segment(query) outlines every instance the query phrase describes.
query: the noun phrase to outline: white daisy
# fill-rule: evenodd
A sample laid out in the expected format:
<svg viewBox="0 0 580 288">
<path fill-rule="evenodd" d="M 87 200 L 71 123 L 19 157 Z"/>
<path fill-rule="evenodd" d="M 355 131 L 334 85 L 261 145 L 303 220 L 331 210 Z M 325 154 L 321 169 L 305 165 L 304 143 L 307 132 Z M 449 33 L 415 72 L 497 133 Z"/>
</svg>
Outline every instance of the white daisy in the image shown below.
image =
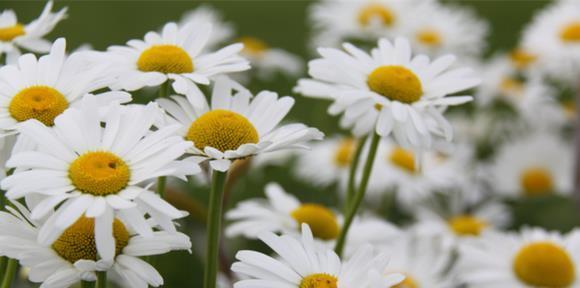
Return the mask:
<svg viewBox="0 0 580 288">
<path fill-rule="evenodd" d="M 580 273 L 580 230 L 575 230 L 567 235 L 562 235 L 555 232 L 547 232 L 539 228 L 523 230 L 520 235 L 508 234 L 501 234 L 496 232 L 486 233 L 483 237 L 473 241 L 470 245 L 466 244 L 461 247 L 460 258 L 458 265 L 460 278 L 470 287 L 479 288 L 505 287 L 522 288 L 545 287 L 566 287 L 575 288 L 580 287 L 580 282 L 577 277 Z"/>
<path fill-rule="evenodd" d="M 62 235 L 49 244 L 40 244 L 36 240 L 39 236 L 44 220 L 33 220 L 28 210 L 17 202 L 12 202 L 17 209 L 8 206 L 9 213 L 0 211 L 0 255 L 9 257 L 18 260 L 23 267 L 30 269 L 28 275 L 29 280 L 35 283 L 41 283 L 40 288 L 64 288 L 69 287 L 83 280 L 93 282 L 97 279 L 96 272 L 103 271 L 120 275 L 130 287 L 163 286 L 163 278 L 152 266 L 138 257 L 163 254 L 175 250 L 188 250 L 192 247 L 189 238 L 184 234 L 176 232 L 172 233 L 160 231 L 152 233 L 151 237 L 146 238 L 135 235 L 128 224 L 110 214 L 108 215 L 113 223 L 107 230 L 111 235 L 111 239 L 105 242 L 106 249 L 102 249 L 97 243 L 93 227 L 100 225 L 93 219 L 82 216 L 66 229 Z"/>
<path fill-rule="evenodd" d="M 472 100 L 471 96 L 445 97 L 475 86 L 481 81 L 472 75 L 472 70 L 465 68 L 450 68 L 455 60 L 454 56 L 448 55 L 430 62 L 428 57 L 423 55 L 412 56 L 409 42 L 399 37 L 394 44 L 385 39 L 380 39 L 378 48 L 373 49 L 370 55 L 348 43 L 343 45 L 346 52 L 329 48 L 320 48 L 321 59 L 312 60 L 309 64 L 309 74 L 315 79 L 306 79 L 299 81 L 296 91 L 311 97 L 325 97 L 334 101 L 328 112 L 332 114 L 343 114 L 342 125 L 351 128 L 356 136 L 364 135 L 374 131 L 381 136 L 388 136 L 392 132 L 401 146 L 425 149 L 431 147 L 432 135 L 443 136 L 449 141 L 452 137 L 452 129 L 441 112 L 449 105 L 458 105 Z"/>
<path fill-rule="evenodd" d="M 223 16 L 218 10 L 211 6 L 206 4 L 202 4 L 195 9 L 186 13 L 183 17 L 180 23 L 181 26 L 191 25 L 194 26 L 207 25 L 204 23 L 211 23 L 212 31 L 208 40 L 205 48 L 209 50 L 216 48 L 220 44 L 222 44 L 230 40 L 234 34 L 234 29 L 232 24 L 224 21 Z"/>
<path fill-rule="evenodd" d="M 75 106 L 84 94 L 106 87 L 111 79 L 104 73 L 106 69 L 103 65 L 95 66 L 91 69 L 86 69 L 84 56 L 77 52 L 69 56 L 65 55 L 66 43 L 65 38 L 60 38 L 53 44 L 49 54 L 38 59 L 32 54 L 27 54 L 19 57 L 17 62 L 13 65 L 7 65 L 0 68 L 0 134 L 14 134 L 18 123 L 31 119 L 37 120 L 48 126 L 53 126 L 55 118 L 64 112 L 68 107 Z M 112 91 L 98 94 L 96 98 L 98 102 L 94 108 L 107 105 L 112 102 L 127 102 L 131 100 L 129 93 Z"/>
<path fill-rule="evenodd" d="M 297 76 L 301 74 L 304 65 L 302 59 L 295 55 L 289 52 L 279 48 L 270 47 L 267 43 L 260 39 L 253 37 L 246 36 L 239 39 L 242 44 L 245 44 L 241 54 L 250 61 L 253 69 L 252 71 L 257 73 L 257 77 L 261 79 L 268 80 L 274 76 L 276 72 L 280 72 L 283 74 L 290 76 Z"/>
<path fill-rule="evenodd" d="M 288 96 L 278 98 L 277 92 L 263 91 L 253 97 L 250 92 L 238 83 L 225 77 L 221 77 L 216 80 L 211 97 L 211 107 L 207 102 L 204 94 L 194 85 L 187 97 L 173 96 L 169 99 L 159 99 L 158 103 L 172 117 L 167 117 L 169 123 L 180 123 L 179 135 L 195 145 L 189 151 L 203 160 L 206 159 L 214 170 L 223 171 L 228 170 L 233 160 L 244 158 L 262 153 L 291 148 L 305 148 L 304 143 L 314 139 L 322 139 L 323 133 L 314 128 L 309 128 L 302 124 L 289 124 L 277 127 L 294 104 L 294 99 Z"/>
<path fill-rule="evenodd" d="M 580 73 L 580 3 L 574 0 L 562 0 L 556 2 L 549 7 L 543 10 L 535 16 L 531 24 L 526 29 L 523 36 L 522 47 L 538 57 L 538 67 L 545 73 L 555 79 L 568 81 L 575 84 Z"/>
<path fill-rule="evenodd" d="M 212 29 L 211 23 L 195 21 L 182 26 L 172 23 L 167 23 L 160 34 L 156 32 L 149 32 L 145 35 L 144 40 L 131 40 L 127 42 L 127 46 L 115 46 L 109 47 L 108 51 L 102 55 L 102 60 L 110 63 L 111 73 L 115 75 L 117 80 L 111 87 L 132 91 L 148 86 L 158 86 L 169 80 L 173 80 L 172 86 L 175 91 L 181 94 L 187 94 L 198 84 L 210 84 L 210 79 L 220 74 L 242 71 L 250 68 L 248 62 L 237 54 L 244 48 L 242 44 L 235 44 L 227 46 L 213 53 L 207 53 L 203 50 L 211 37 Z"/>
<path fill-rule="evenodd" d="M 403 28 L 405 31 L 401 34 L 407 36 L 411 42 L 412 46 L 419 52 L 434 56 L 440 55 L 444 53 L 452 53 L 460 57 L 465 57 L 470 58 L 479 57 L 486 46 L 485 39 L 488 30 L 487 23 L 483 21 L 472 11 L 466 8 L 455 5 L 443 5 L 435 1 L 425 1 L 418 4 L 413 10 L 413 15 L 409 16 Z"/>
<path fill-rule="evenodd" d="M 113 214 L 146 238 L 154 234 L 143 214 L 148 214 L 152 221 L 168 231 L 176 231 L 172 219 L 184 217 L 184 213 L 170 205 L 153 192 L 138 186 L 157 177 L 173 175 L 178 177 L 199 172 L 199 167 L 192 161 L 177 162 L 177 158 L 182 156 L 192 144 L 177 136 L 171 136 L 180 126 L 170 126 L 150 132 L 156 115 L 161 113 L 154 103 L 143 107 L 125 107 L 115 104 L 111 105 L 107 115 L 102 122 L 95 108 L 96 96 L 88 95 L 83 98 L 80 109 L 70 108 L 56 118 L 54 127 L 48 127 L 33 119 L 18 125 L 19 132 L 33 141 L 38 147 L 36 151 L 27 151 L 15 154 L 8 160 L 7 167 L 16 168 L 15 173 L 0 182 L 8 198 L 16 199 L 29 195 L 41 195 L 45 197 L 33 208 L 31 217 L 35 220 L 43 218 L 52 208 L 58 207 L 56 212 L 41 229 L 39 243 L 49 244 L 84 214 L 90 218 L 95 218 L 97 242 L 109 240 Z"/>
<path fill-rule="evenodd" d="M 38 18 L 26 25 L 19 23 L 16 15 L 13 10 L 5 10 L 0 13 L 0 57 L 5 53 L 7 58 L 7 63 L 14 63 L 20 55 L 20 47 L 32 52 L 43 53 L 48 52 L 52 43 L 42 38 L 47 34 L 52 31 L 56 24 L 66 17 L 67 7 L 55 13 L 51 12 L 53 5 L 53 1 L 48 1 L 45 6 L 41 14 Z"/>
<path fill-rule="evenodd" d="M 489 184 L 496 192 L 509 197 L 546 195 L 551 193 L 570 194 L 573 189 L 573 150 L 556 136 L 549 133 L 536 133 L 526 137 L 506 143 L 501 148 L 489 169 Z"/>
<path fill-rule="evenodd" d="M 255 251 L 239 251 L 236 255 L 237 262 L 232 265 L 232 271 L 247 277 L 251 279 L 241 280 L 234 284 L 235 288 L 250 287 L 319 288 L 331 287 L 344 288 L 352 287 L 363 288 L 376 288 L 393 287 L 404 279 L 403 275 L 396 273 L 386 274 L 388 256 L 382 253 L 375 254 L 371 245 L 363 247 L 347 261 L 342 261 L 333 250 L 322 248 L 317 248 L 308 225 L 302 224 L 302 237 L 298 239 L 288 235 L 278 236 L 272 233 L 265 233 L 260 236 L 261 240 L 272 249 L 280 257 L 277 259 Z"/>
</svg>

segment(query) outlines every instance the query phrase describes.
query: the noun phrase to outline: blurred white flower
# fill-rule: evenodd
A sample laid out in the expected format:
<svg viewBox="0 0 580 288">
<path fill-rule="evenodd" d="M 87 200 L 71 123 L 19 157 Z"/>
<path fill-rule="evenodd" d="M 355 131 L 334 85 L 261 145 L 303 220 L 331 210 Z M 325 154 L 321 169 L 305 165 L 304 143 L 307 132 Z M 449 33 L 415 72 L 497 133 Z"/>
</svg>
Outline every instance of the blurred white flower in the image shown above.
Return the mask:
<svg viewBox="0 0 580 288">
<path fill-rule="evenodd" d="M 207 4 L 202 4 L 195 9 L 187 12 L 186 12 L 181 21 L 179 26 L 185 26 L 189 25 L 194 26 L 203 26 L 207 23 L 211 24 L 212 33 L 210 35 L 204 49 L 209 50 L 213 50 L 219 45 L 228 42 L 234 36 L 234 28 L 232 24 L 225 21 L 222 14 L 218 10 Z"/>
<path fill-rule="evenodd" d="M 278 72 L 286 75 L 295 77 L 301 74 L 304 68 L 303 60 L 299 57 L 285 50 L 279 48 L 271 47 L 265 42 L 263 40 L 253 37 L 245 36 L 247 37 L 242 37 L 238 40 L 245 46 L 240 54 L 249 60 L 253 69 L 252 72 L 255 72 L 260 79 L 268 80 L 274 76 Z M 246 74 L 240 74 L 236 77 L 241 77 L 246 76 Z"/>
</svg>

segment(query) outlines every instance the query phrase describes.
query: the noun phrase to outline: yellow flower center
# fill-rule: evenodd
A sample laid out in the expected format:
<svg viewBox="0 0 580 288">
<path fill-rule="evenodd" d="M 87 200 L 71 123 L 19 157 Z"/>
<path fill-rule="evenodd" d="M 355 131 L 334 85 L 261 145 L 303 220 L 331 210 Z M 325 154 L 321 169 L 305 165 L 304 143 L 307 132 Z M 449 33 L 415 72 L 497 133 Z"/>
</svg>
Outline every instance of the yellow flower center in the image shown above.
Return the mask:
<svg viewBox="0 0 580 288">
<path fill-rule="evenodd" d="M 64 96 L 59 91 L 47 86 L 32 86 L 22 90 L 14 96 L 9 105 L 8 109 L 11 116 L 16 120 L 20 122 L 32 119 L 35 119 L 48 126 L 54 126 L 54 119 L 68 108 L 68 102 Z"/>
<path fill-rule="evenodd" d="M 317 274 L 313 274 L 303 278 L 299 286 L 299 288 L 338 288 L 338 279 L 332 275 L 321 273 Z"/>
<path fill-rule="evenodd" d="M 535 242 L 527 245 L 520 249 L 515 258 L 513 264 L 513 268 L 518 278 L 525 283 L 534 287 L 569 287 L 575 280 L 576 275 L 574 263 L 567 251 L 555 244 L 547 241 L 542 242 Z"/>
<path fill-rule="evenodd" d="M 314 237 L 325 240 L 329 240 L 336 239 L 339 234 L 340 230 L 335 214 L 332 211 L 325 207 L 317 204 L 304 204 L 291 212 L 291 216 L 300 224 L 305 223 L 309 225 Z M 312 287 L 318 287 L 317 285 Z"/>
<path fill-rule="evenodd" d="M 347 167 L 349 166 L 352 160 L 355 148 L 355 144 L 353 139 L 351 138 L 344 138 L 339 144 L 335 152 L 334 158 L 334 162 L 337 166 L 342 168 Z"/>
<path fill-rule="evenodd" d="M 516 95 L 521 95 L 523 91 L 524 84 L 519 80 L 512 78 L 508 77 L 504 77 L 500 83 L 500 88 L 505 94 Z"/>
<path fill-rule="evenodd" d="M 99 151 L 88 152 L 75 159 L 70 165 L 69 170 L 69 177 L 76 188 L 82 192 L 98 196 L 104 196 L 117 193 L 126 187 L 130 179 L 130 170 L 126 163 L 119 157 L 109 152 Z"/>
<path fill-rule="evenodd" d="M 19 24 L 15 24 L 15 25 L 7 27 L 0 28 L 0 41 L 4 41 L 6 42 L 10 41 L 19 36 L 21 36 L 25 34 L 25 30 L 23 25 Z"/>
<path fill-rule="evenodd" d="M 537 58 L 537 56 L 526 51 L 522 49 L 516 49 L 509 54 L 510 58 L 512 62 L 516 68 L 521 69 L 523 69 L 527 67 L 531 64 L 535 62 Z"/>
<path fill-rule="evenodd" d="M 395 147 L 388 156 L 388 160 L 390 160 L 392 164 L 410 173 L 414 173 L 418 171 L 417 170 L 415 164 L 415 158 L 413 152 L 406 149 L 399 147 Z"/>
<path fill-rule="evenodd" d="M 73 264 L 79 260 L 98 260 L 98 256 L 94 234 L 95 232 L 95 223 L 94 218 L 88 218 L 83 216 L 73 224 L 73 225 L 66 229 L 62 235 L 52 244 L 52 248 L 59 256 Z M 116 243 L 115 244 L 116 255 L 119 255 L 128 244 L 130 235 L 123 223 L 116 218 L 113 223 L 113 235 Z"/>
<path fill-rule="evenodd" d="M 263 53 L 269 49 L 269 46 L 263 41 L 257 38 L 253 37 L 242 37 L 238 40 L 244 45 L 244 49 L 243 51 L 248 54 L 256 56 L 262 55 Z"/>
<path fill-rule="evenodd" d="M 576 104 L 574 100 L 566 100 L 561 103 L 563 110 L 565 114 L 568 119 L 574 119 L 576 115 Z"/>
<path fill-rule="evenodd" d="M 442 37 L 440 33 L 435 30 L 427 28 L 420 31 L 416 34 L 416 37 L 419 42 L 427 46 L 435 47 L 439 46 L 442 42 Z"/>
<path fill-rule="evenodd" d="M 194 68 L 193 62 L 188 53 L 183 49 L 174 45 L 155 45 L 142 52 L 137 62 L 137 66 L 140 71 L 147 72 L 159 72 L 167 74 L 171 73 L 176 74 L 189 73 L 193 72 Z"/>
<path fill-rule="evenodd" d="M 544 168 L 538 167 L 531 167 L 524 171 L 521 175 L 520 181 L 523 191 L 526 196 L 534 196 L 545 195 L 551 193 L 553 189 L 553 178 L 550 172 Z"/>
<path fill-rule="evenodd" d="M 391 100 L 406 103 L 412 103 L 420 99 L 423 93 L 421 81 L 413 71 L 401 66 L 382 66 L 375 69 L 368 77 L 367 84 L 371 90 Z"/>
<path fill-rule="evenodd" d="M 193 142 L 197 148 L 202 150 L 207 146 L 215 148 L 223 152 L 229 150 L 235 150 L 243 144 L 252 143 L 258 143 L 259 139 L 258 132 L 250 121 L 240 114 L 226 110 L 214 110 L 204 114 L 193 122 L 190 127 L 186 136 L 186 139 Z"/>
<path fill-rule="evenodd" d="M 470 215 L 461 215 L 452 218 L 448 220 L 448 224 L 452 231 L 458 236 L 479 236 L 484 229 L 489 225 L 486 221 Z"/>
<path fill-rule="evenodd" d="M 570 23 L 561 30 L 560 35 L 561 38 L 563 42 L 573 42 L 575 43 L 580 42 L 580 21 L 575 21 L 571 23 Z"/>
<path fill-rule="evenodd" d="M 358 20 L 359 24 L 363 26 L 367 26 L 373 22 L 378 20 L 383 26 L 392 26 L 395 21 L 395 16 L 391 10 L 384 6 L 379 4 L 369 4 L 360 10 L 358 14 Z"/>
<path fill-rule="evenodd" d="M 419 285 L 414 278 L 409 275 L 405 273 L 405 279 L 401 282 L 398 284 L 394 286 L 391 287 L 395 288 L 417 288 L 421 287 Z"/>
</svg>

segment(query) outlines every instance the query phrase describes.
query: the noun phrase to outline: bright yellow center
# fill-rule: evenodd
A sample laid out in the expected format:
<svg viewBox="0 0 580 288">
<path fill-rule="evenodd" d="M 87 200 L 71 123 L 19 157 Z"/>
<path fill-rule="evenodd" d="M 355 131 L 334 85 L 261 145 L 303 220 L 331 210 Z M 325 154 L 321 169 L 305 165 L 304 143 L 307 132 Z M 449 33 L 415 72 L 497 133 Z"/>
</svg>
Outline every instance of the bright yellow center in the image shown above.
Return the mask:
<svg viewBox="0 0 580 288">
<path fill-rule="evenodd" d="M 569 287 L 575 280 L 576 275 L 574 263 L 567 251 L 555 244 L 547 241 L 535 242 L 527 245 L 520 249 L 515 258 L 513 264 L 514 272 L 521 281 L 533 287 Z"/>
<path fill-rule="evenodd" d="M 229 150 L 235 150 L 243 144 L 252 143 L 258 143 L 259 139 L 258 132 L 250 121 L 240 114 L 226 110 L 214 110 L 204 114 L 193 122 L 190 127 L 186 136 L 186 139 L 193 142 L 197 148 L 202 150 L 207 146 L 215 148 L 223 152 Z"/>
<path fill-rule="evenodd" d="M 167 74 L 171 73 L 176 74 L 189 73 L 193 72 L 194 67 L 192 60 L 186 51 L 179 47 L 174 45 L 155 45 L 142 52 L 137 62 L 137 66 L 140 71 L 147 72 L 159 72 Z"/>
<path fill-rule="evenodd" d="M 334 162 L 337 166 L 342 168 L 347 167 L 349 166 L 352 160 L 355 148 L 355 144 L 353 139 L 351 138 L 344 138 L 339 144 L 335 152 L 334 158 Z"/>
<path fill-rule="evenodd" d="M 388 158 L 391 162 L 391 163 L 400 168 L 410 173 L 414 173 L 418 171 L 417 170 L 415 164 L 415 158 L 413 152 L 400 147 L 395 147 L 388 156 Z"/>
<path fill-rule="evenodd" d="M 244 51 L 248 54 L 258 56 L 262 54 L 269 49 L 269 48 L 268 44 L 261 40 L 253 37 L 242 37 L 238 40 L 244 45 Z"/>
<path fill-rule="evenodd" d="M 300 224 L 305 223 L 309 225 L 314 237 L 325 240 L 329 240 L 336 239 L 339 234 L 340 230 L 335 214 L 332 211 L 325 207 L 317 204 L 304 204 L 291 212 L 291 216 Z"/>
<path fill-rule="evenodd" d="M 524 84 L 519 80 L 512 78 L 508 77 L 504 77 L 500 83 L 500 88 L 504 93 L 512 95 L 514 94 L 516 95 L 520 95 L 523 91 Z"/>
<path fill-rule="evenodd" d="M 405 279 L 401 282 L 398 284 L 394 286 L 391 287 L 395 288 L 418 288 L 420 287 L 418 283 L 415 280 L 415 279 L 407 274 L 405 274 Z"/>
<path fill-rule="evenodd" d="M 368 76 L 367 83 L 368 87 L 373 91 L 391 100 L 406 103 L 412 103 L 420 99 L 423 93 L 420 79 L 410 70 L 401 66 L 382 66 L 377 68 Z"/>
<path fill-rule="evenodd" d="M 575 43 L 580 42 L 580 21 L 574 21 L 563 28 L 560 33 L 560 36 L 563 42 L 573 42 Z"/>
<path fill-rule="evenodd" d="M 513 64 L 519 69 L 523 69 L 527 67 L 531 64 L 536 61 L 537 57 L 536 55 L 529 53 L 522 49 L 516 49 L 509 54 L 510 58 Z"/>
<path fill-rule="evenodd" d="M 553 190 L 553 178 L 550 172 L 544 168 L 538 167 L 531 167 L 524 171 L 521 175 L 520 181 L 523 191 L 526 196 L 536 196 L 550 194 Z"/>
<path fill-rule="evenodd" d="M 109 152 L 99 151 L 88 152 L 78 157 L 70 164 L 69 171 L 69 177 L 76 188 L 82 192 L 98 196 L 104 196 L 117 193 L 126 187 L 130 179 L 130 170 L 126 163 L 119 157 Z"/>
<path fill-rule="evenodd" d="M 392 26 L 395 21 L 395 16 L 391 10 L 384 6 L 379 4 L 369 4 L 360 10 L 357 17 L 359 24 L 363 26 L 367 26 L 374 21 L 378 21 L 384 26 Z"/>
<path fill-rule="evenodd" d="M 448 220 L 448 224 L 452 231 L 458 236 L 479 236 L 481 233 L 488 225 L 486 221 L 470 215 L 461 215 L 452 218 Z"/>
<path fill-rule="evenodd" d="M 54 119 L 68 108 L 68 102 L 64 96 L 59 91 L 47 86 L 32 86 L 22 90 L 14 96 L 9 105 L 8 109 L 11 116 L 16 120 L 20 122 L 32 119 L 35 119 L 48 126 L 54 126 Z"/>
<path fill-rule="evenodd" d="M 25 34 L 25 30 L 23 25 L 19 24 L 15 24 L 15 25 L 7 27 L 4 27 L 0 28 L 0 41 L 4 41 L 6 42 L 10 41 L 19 36 L 21 36 Z"/>
<path fill-rule="evenodd" d="M 576 114 L 576 104 L 574 100 L 566 100 L 561 103 L 565 114 L 568 119 L 571 119 L 575 118 Z"/>
<path fill-rule="evenodd" d="M 431 29 L 424 29 L 420 31 L 419 31 L 416 35 L 417 40 L 421 43 L 428 46 L 435 47 L 439 46 L 442 42 L 442 38 L 440 34 L 440 33 L 435 30 Z"/>
<path fill-rule="evenodd" d="M 94 234 L 95 230 L 94 218 L 88 218 L 83 216 L 71 226 L 64 231 L 64 232 L 52 245 L 53 250 L 64 259 L 74 264 L 77 260 L 98 260 L 98 256 Z M 130 235 L 123 223 L 116 218 L 113 223 L 113 234 L 115 241 L 116 255 L 119 255 L 128 244 Z"/>
<path fill-rule="evenodd" d="M 319 274 L 313 274 L 303 278 L 299 286 L 299 288 L 338 288 L 338 279 L 334 276 L 327 274 L 321 273 Z"/>
</svg>

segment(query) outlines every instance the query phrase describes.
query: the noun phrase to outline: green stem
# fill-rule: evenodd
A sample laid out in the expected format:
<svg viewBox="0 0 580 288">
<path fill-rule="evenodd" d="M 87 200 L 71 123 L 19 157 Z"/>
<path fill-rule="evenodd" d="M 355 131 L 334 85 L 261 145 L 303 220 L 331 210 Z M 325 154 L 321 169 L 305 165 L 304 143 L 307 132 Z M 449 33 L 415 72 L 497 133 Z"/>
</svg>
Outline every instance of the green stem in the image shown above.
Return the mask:
<svg viewBox="0 0 580 288">
<path fill-rule="evenodd" d="M 96 287 L 99 288 L 106 288 L 107 286 L 107 276 L 106 272 L 97 272 L 97 280 Z"/>
<path fill-rule="evenodd" d="M 161 85 L 159 88 L 159 96 L 157 96 L 161 99 L 162 98 L 167 98 L 170 94 L 171 87 L 170 82 L 171 80 L 168 79 L 167 81 L 162 84 Z"/>
<path fill-rule="evenodd" d="M 2 284 L 1 284 L 0 288 L 8 288 L 12 287 L 12 283 L 18 267 L 18 263 L 17 261 L 13 259 L 9 259 L 7 265 L 3 278 Z"/>
<path fill-rule="evenodd" d="M 162 177 L 158 177 L 157 186 L 157 193 L 161 196 L 159 197 L 164 198 L 166 183 L 166 176 L 160 176 Z"/>
<path fill-rule="evenodd" d="M 93 281 L 81 281 L 81 288 L 95 288 L 95 284 L 97 284 Z"/>
<path fill-rule="evenodd" d="M 225 182 L 227 173 L 217 171 L 213 171 L 212 179 L 212 183 L 209 202 L 209 207 L 207 225 L 206 259 L 206 264 L 204 282 L 204 288 L 216 288 L 217 272 L 219 257 L 219 249 L 223 200 Z"/>
<path fill-rule="evenodd" d="M 368 138 L 369 137 L 365 136 L 359 139 L 355 152 L 354 156 L 350 165 L 349 177 L 347 187 L 347 192 L 345 200 L 344 207 L 345 212 L 348 212 L 348 208 L 351 203 L 354 196 L 356 183 L 356 172 L 358 169 L 359 160 L 362 153 L 363 148 Z"/>
<path fill-rule="evenodd" d="M 5 271 L 7 265 L 8 259 L 7 257 L 0 257 L 0 282 L 3 279 Z"/>
<path fill-rule="evenodd" d="M 362 176 L 361 182 L 358 190 L 354 197 L 349 205 L 345 220 L 335 247 L 335 251 L 339 256 L 342 255 L 343 250 L 346 242 L 346 237 L 351 224 L 365 195 L 373 165 L 378 146 L 381 138 L 378 134 L 374 133 L 372 138 Z"/>
</svg>

